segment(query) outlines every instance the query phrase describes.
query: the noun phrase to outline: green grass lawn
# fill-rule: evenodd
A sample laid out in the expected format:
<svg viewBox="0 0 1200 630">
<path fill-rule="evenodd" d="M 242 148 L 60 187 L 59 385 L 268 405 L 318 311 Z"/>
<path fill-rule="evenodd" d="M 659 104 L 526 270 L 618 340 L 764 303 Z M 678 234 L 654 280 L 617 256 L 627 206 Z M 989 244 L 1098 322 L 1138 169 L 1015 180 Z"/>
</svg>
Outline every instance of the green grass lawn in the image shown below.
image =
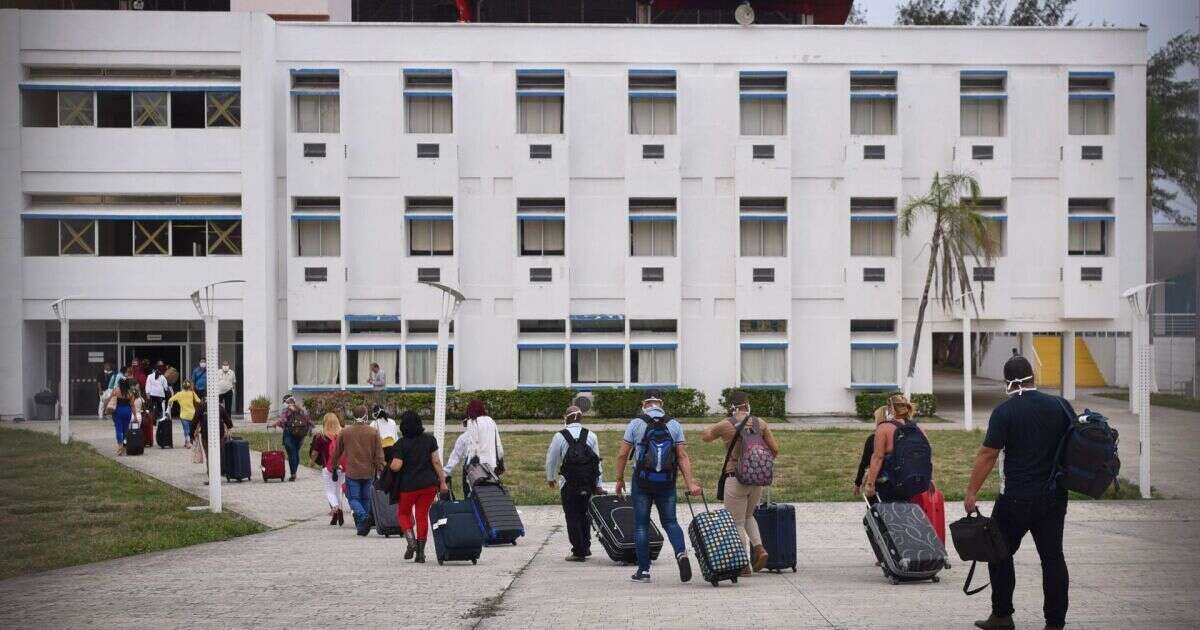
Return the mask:
<svg viewBox="0 0 1200 630">
<path fill-rule="evenodd" d="M 868 430 L 826 429 L 774 433 L 782 451 L 776 462 L 772 499 L 780 501 L 851 501 L 857 498 L 852 494 L 854 474 Z M 549 505 L 559 503 L 558 492 L 546 486 L 544 469 L 545 455 L 551 436 L 548 432 L 515 431 L 503 433 L 506 456 L 505 483 L 519 505 Z M 950 502 L 961 500 L 983 434 L 979 431 L 932 431 L 928 434 L 934 450 L 935 481 Z M 714 496 L 718 470 L 724 458 L 725 446 L 719 442 L 705 444 L 699 440 L 699 430 L 688 429 L 689 453 L 698 476 L 710 499 Z M 606 481 L 614 480 L 614 458 L 621 441 L 621 432 L 603 431 L 598 433 Z M 981 499 L 994 499 L 998 490 L 998 474 L 993 474 L 980 493 Z M 1137 487 L 1122 480 L 1120 491 L 1109 498 L 1135 499 L 1139 496 Z M 257 450 L 266 440 L 262 433 L 251 433 L 245 436 Z M 449 433 L 446 440 L 451 446 L 458 433 Z M 632 469 L 630 465 L 626 472 L 627 482 Z M 302 460 L 308 464 L 306 452 Z"/>
<path fill-rule="evenodd" d="M 1188 396 L 1164 393 L 1151 393 L 1151 404 L 1155 406 L 1161 406 L 1180 410 L 1200 412 L 1200 399 L 1193 398 Z M 1129 401 L 1129 396 L 1127 392 L 1105 392 L 1095 394 L 1098 396 L 1111 399 L 1125 401 Z"/>
<path fill-rule="evenodd" d="M 95 452 L 90 446 L 78 442 L 61 446 L 56 435 L 0 427 L 0 461 L 6 463 L 0 471 L 0 547 L 5 551 L 0 558 L 0 579 L 57 568 L 236 537 L 266 531 L 262 525 L 232 513 L 189 512 L 186 507 L 200 502 L 196 497 L 127 468 Z"/>
</svg>

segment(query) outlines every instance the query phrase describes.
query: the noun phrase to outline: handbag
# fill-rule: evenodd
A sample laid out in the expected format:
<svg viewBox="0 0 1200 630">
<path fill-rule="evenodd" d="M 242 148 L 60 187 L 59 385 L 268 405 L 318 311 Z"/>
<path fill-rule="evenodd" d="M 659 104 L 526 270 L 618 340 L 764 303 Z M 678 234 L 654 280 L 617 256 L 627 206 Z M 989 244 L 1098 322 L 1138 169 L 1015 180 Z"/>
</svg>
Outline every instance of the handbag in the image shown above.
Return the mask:
<svg viewBox="0 0 1200 630">
<path fill-rule="evenodd" d="M 192 444 L 192 462 L 195 464 L 203 464 L 205 460 L 205 447 L 208 446 L 197 441 Z"/>
<path fill-rule="evenodd" d="M 741 435 L 742 430 L 750 419 L 751 416 L 748 415 L 739 425 L 736 425 L 736 429 L 734 437 L 730 441 L 720 472 L 717 490 L 717 500 L 724 500 L 724 494 L 726 479 L 732 474 L 725 471 L 735 445 L 738 441 Z M 732 417 L 730 421 L 732 424 Z"/>
<path fill-rule="evenodd" d="M 973 512 L 949 525 L 950 533 L 955 549 L 961 559 L 972 563 L 962 590 L 967 596 L 976 594 L 986 589 L 990 583 L 975 589 L 969 589 L 978 562 L 994 562 L 1009 559 L 1012 555 L 1005 538 L 993 519 L 983 516 L 977 509 Z"/>
</svg>

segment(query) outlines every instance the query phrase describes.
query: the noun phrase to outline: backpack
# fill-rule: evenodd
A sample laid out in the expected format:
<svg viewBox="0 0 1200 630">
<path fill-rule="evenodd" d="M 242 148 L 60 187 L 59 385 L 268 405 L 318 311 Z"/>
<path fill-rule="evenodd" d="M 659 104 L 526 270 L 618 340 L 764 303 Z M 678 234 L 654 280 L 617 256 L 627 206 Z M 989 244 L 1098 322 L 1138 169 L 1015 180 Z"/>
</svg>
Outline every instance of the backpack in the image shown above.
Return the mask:
<svg viewBox="0 0 1200 630">
<path fill-rule="evenodd" d="M 302 439 L 308 435 L 310 431 L 310 424 L 301 413 L 297 413 L 291 414 L 285 424 L 287 430 L 293 437 Z"/>
<path fill-rule="evenodd" d="M 1109 425 L 1107 417 L 1087 409 L 1076 420 L 1060 398 L 1059 403 L 1070 419 L 1070 423 L 1057 449 L 1054 466 L 1049 483 L 1050 488 L 1059 487 L 1099 499 L 1110 485 L 1117 483 L 1121 465 L 1118 454 L 1119 431 Z"/>
<path fill-rule="evenodd" d="M 774 456 L 769 449 L 761 432 L 751 429 L 744 433 L 742 440 L 742 452 L 735 471 L 735 475 L 738 482 L 744 485 L 755 486 L 768 486 L 772 484 Z"/>
<path fill-rule="evenodd" d="M 592 490 L 600 473 L 600 457 L 589 447 L 587 439 L 588 435 L 587 428 L 582 428 L 577 438 L 572 437 L 568 428 L 559 432 L 566 441 L 567 447 L 560 468 L 560 473 L 566 481 L 564 485 L 572 488 Z"/>
<path fill-rule="evenodd" d="M 655 418 L 643 414 L 638 416 L 647 424 L 641 443 L 641 454 L 635 470 L 634 477 L 640 489 L 651 491 L 662 491 L 674 488 L 676 483 L 677 460 L 674 440 L 666 424 L 673 419 L 666 416 Z"/>
<path fill-rule="evenodd" d="M 893 450 L 884 460 L 883 471 L 887 494 L 898 500 L 910 498 L 927 490 L 932 479 L 932 450 L 927 438 L 915 424 L 890 421 L 896 427 Z"/>
</svg>

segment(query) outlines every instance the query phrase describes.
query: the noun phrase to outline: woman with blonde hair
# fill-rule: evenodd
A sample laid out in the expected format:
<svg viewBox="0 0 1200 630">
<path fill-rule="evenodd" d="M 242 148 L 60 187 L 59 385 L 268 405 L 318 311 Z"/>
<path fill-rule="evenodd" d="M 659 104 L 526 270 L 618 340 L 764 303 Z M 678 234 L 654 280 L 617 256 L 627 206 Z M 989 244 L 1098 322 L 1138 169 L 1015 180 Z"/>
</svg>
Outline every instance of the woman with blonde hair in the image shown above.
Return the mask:
<svg viewBox="0 0 1200 630">
<path fill-rule="evenodd" d="M 907 398 L 900 393 L 888 397 L 886 406 L 876 410 L 875 416 L 876 426 L 873 436 L 870 458 L 861 489 L 864 495 L 868 497 L 878 496 L 879 500 L 885 502 L 905 500 L 910 497 L 896 493 L 892 487 L 893 480 L 888 480 L 886 476 L 880 478 L 886 459 L 895 449 L 896 438 L 898 431 L 910 432 L 909 426 L 916 428 L 916 432 L 924 439 L 924 431 L 916 423 L 914 416 L 914 408 Z M 880 488 L 876 488 L 876 481 L 881 481 Z"/>
<path fill-rule="evenodd" d="M 339 468 L 344 467 L 344 456 L 342 462 L 335 462 L 333 457 L 337 444 L 338 436 L 341 430 L 341 423 L 336 413 L 328 412 L 322 417 L 323 429 L 314 436 L 310 446 L 310 457 L 313 462 L 321 467 L 323 483 L 327 502 L 329 506 L 330 525 L 342 525 L 344 521 L 344 514 L 342 506 L 341 480 L 339 476 Z"/>
</svg>

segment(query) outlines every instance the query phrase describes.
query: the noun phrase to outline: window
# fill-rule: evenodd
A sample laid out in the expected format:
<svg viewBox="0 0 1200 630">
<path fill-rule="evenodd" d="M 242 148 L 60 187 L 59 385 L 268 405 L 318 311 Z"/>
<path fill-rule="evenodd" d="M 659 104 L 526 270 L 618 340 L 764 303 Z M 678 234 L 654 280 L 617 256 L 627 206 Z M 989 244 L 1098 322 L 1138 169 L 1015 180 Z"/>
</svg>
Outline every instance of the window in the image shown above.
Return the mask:
<svg viewBox="0 0 1200 630">
<path fill-rule="evenodd" d="M 517 199 L 517 216 L 520 233 L 519 238 L 520 256 L 562 256 L 565 252 L 565 199 Z"/>
<path fill-rule="evenodd" d="M 171 221 L 171 255 L 178 257 L 206 256 L 207 246 L 207 225 L 205 221 Z"/>
<path fill-rule="evenodd" d="M 58 100 L 57 93 L 53 91 L 35 90 L 22 90 L 22 126 L 27 127 L 58 127 Z"/>
<path fill-rule="evenodd" d="M 851 240 L 850 247 L 852 256 L 880 256 L 889 257 L 894 255 L 894 241 L 896 214 L 896 200 L 892 198 L 874 198 L 856 197 L 850 199 L 851 227 Z"/>
<path fill-rule="evenodd" d="M 407 320 L 406 324 L 409 334 L 436 334 L 438 331 L 439 320 Z M 453 333 L 455 329 L 454 322 L 452 321 L 449 323 L 448 332 Z"/>
<path fill-rule="evenodd" d="M 1001 257 L 1006 255 L 1006 250 L 1007 240 L 1006 236 L 1007 230 L 1007 222 L 1003 216 L 988 217 L 984 215 L 988 219 L 985 224 L 986 228 L 990 233 L 992 241 L 997 245 L 996 256 Z"/>
<path fill-rule="evenodd" d="M 304 133 L 338 133 L 340 129 L 340 98 L 338 94 L 321 94 L 297 95 L 295 99 L 296 105 L 296 131 Z"/>
<path fill-rule="evenodd" d="M 295 333 L 299 335 L 306 334 L 340 334 L 341 330 L 341 322 L 337 320 L 298 320 L 294 322 Z"/>
<path fill-rule="evenodd" d="M 453 100 L 452 95 L 453 81 L 451 71 L 443 70 L 410 69 L 404 71 L 406 119 L 406 132 L 414 134 L 447 134 L 453 132 Z"/>
<path fill-rule="evenodd" d="M 628 82 L 630 111 L 630 133 L 634 135 L 674 135 L 676 131 L 676 76 L 673 70 L 629 70 Z"/>
<path fill-rule="evenodd" d="M 299 212 L 340 212 L 340 197 L 294 197 L 294 211 Z"/>
<path fill-rule="evenodd" d="M 1107 255 L 1108 226 L 1106 221 L 1100 220 L 1071 220 L 1069 224 L 1069 236 L 1068 254 L 1075 256 L 1103 256 Z"/>
<path fill-rule="evenodd" d="M 211 91 L 205 92 L 207 112 L 206 123 L 207 127 L 240 127 L 240 92 L 223 92 Z"/>
<path fill-rule="evenodd" d="M 64 220 L 59 222 L 59 255 L 95 255 L 96 222 L 92 220 Z"/>
<path fill-rule="evenodd" d="M 623 383 L 623 348 L 571 348 L 571 377 L 572 383 Z"/>
<path fill-rule="evenodd" d="M 101 91 L 96 94 L 97 126 L 103 128 L 128 128 L 132 126 L 132 120 L 131 93 L 126 91 Z"/>
<path fill-rule="evenodd" d="M 787 383 L 786 356 L 786 346 L 768 347 L 744 344 L 741 349 L 740 383 L 744 385 L 775 385 Z"/>
<path fill-rule="evenodd" d="M 97 224 L 98 256 L 133 256 L 133 235 L 130 221 L 100 220 Z"/>
<path fill-rule="evenodd" d="M 1004 123 L 1006 104 L 1006 91 L 1007 71 L 970 70 L 960 72 L 960 136 L 971 136 L 1000 137 L 1005 135 Z"/>
<path fill-rule="evenodd" d="M 564 75 L 561 70 L 517 70 L 516 78 L 517 100 L 517 134 L 561 134 L 563 129 Z"/>
<path fill-rule="evenodd" d="M 768 333 L 783 334 L 787 332 L 787 320 L 740 320 L 739 329 L 742 334 L 762 333 Z"/>
<path fill-rule="evenodd" d="M 55 256 L 59 254 L 58 238 L 59 234 L 59 220 L 41 220 L 25 219 L 23 223 L 23 252 L 25 256 Z"/>
<path fill-rule="evenodd" d="M 1113 90 L 1114 74 L 1110 72 L 1070 72 L 1068 81 L 1069 117 L 1069 135 L 1110 135 L 1111 112 L 1114 95 Z"/>
<path fill-rule="evenodd" d="M 373 363 L 378 364 L 384 379 L 385 386 L 399 384 L 399 348 L 359 348 L 347 347 L 347 384 L 352 385 L 367 385 Z"/>
<path fill-rule="evenodd" d="M 435 386 L 437 353 L 436 348 L 418 348 L 410 347 L 405 349 L 405 362 L 406 382 L 407 386 Z M 447 385 L 454 384 L 453 360 L 454 347 L 447 347 Z"/>
<path fill-rule="evenodd" d="M 168 123 L 170 94 L 166 92 L 143 92 L 139 91 L 132 93 L 133 118 L 132 123 L 134 127 L 166 127 Z"/>
<path fill-rule="evenodd" d="M 523 385 L 563 385 L 565 372 L 564 357 L 565 353 L 562 347 L 556 348 L 518 348 L 518 384 Z"/>
<path fill-rule="evenodd" d="M 170 124 L 172 128 L 205 128 L 205 93 L 196 91 L 172 91 L 170 95 Z"/>
<path fill-rule="evenodd" d="M 740 73 L 739 81 L 740 93 L 740 135 L 783 135 L 787 133 L 787 73 L 783 71 L 749 71 Z"/>
<path fill-rule="evenodd" d="M 740 256 L 773 257 L 787 256 L 787 211 L 785 198 L 741 198 L 740 203 Z"/>
<path fill-rule="evenodd" d="M 241 220 L 223 220 L 219 221 L 209 220 L 207 224 L 207 255 L 241 255 Z"/>
<path fill-rule="evenodd" d="M 892 385 L 896 383 L 897 364 L 896 366 L 897 349 L 894 344 L 860 344 L 851 346 L 851 385 Z"/>
<path fill-rule="evenodd" d="M 170 255 L 170 238 L 172 230 L 169 221 L 146 220 L 133 222 L 133 254 L 140 256 Z"/>
<path fill-rule="evenodd" d="M 850 79 L 851 121 L 851 135 L 894 135 L 897 88 L 897 73 L 893 71 L 852 71 Z"/>
<path fill-rule="evenodd" d="M 236 67 L 163 67 L 141 66 L 69 66 L 37 65 L 24 68 L 29 79 L 66 78 L 97 78 L 101 77 L 127 79 L 171 79 L 169 78 L 228 80 L 236 81 L 240 79 L 240 69 Z"/>
<path fill-rule="evenodd" d="M 401 334 L 403 322 L 399 319 L 348 319 L 349 334 Z"/>
<path fill-rule="evenodd" d="M 411 197 L 406 199 L 406 213 L 409 235 L 409 256 L 453 256 L 453 199 L 448 197 L 425 198 L 421 197 Z"/>
<path fill-rule="evenodd" d="M 624 319 L 619 316 L 592 316 L 583 315 L 579 316 L 573 316 L 571 320 L 571 334 L 608 333 L 623 333 L 625 330 L 625 324 Z"/>
<path fill-rule="evenodd" d="M 630 240 L 630 253 L 634 256 L 675 256 L 675 232 L 676 200 L 667 198 L 634 198 L 629 200 Z"/>
<path fill-rule="evenodd" d="M 649 347 L 643 348 L 631 347 L 630 362 L 630 382 L 641 384 L 674 384 L 676 380 L 676 350 L 672 347 Z"/>
<path fill-rule="evenodd" d="M 72 126 L 79 126 L 90 127 L 95 125 L 94 106 L 94 92 L 76 92 L 64 91 L 58 93 L 58 123 L 59 127 Z"/>
<path fill-rule="evenodd" d="M 565 333 L 566 328 L 566 324 L 565 320 L 557 320 L 523 319 L 518 321 L 518 329 L 520 333 Z"/>
<path fill-rule="evenodd" d="M 294 349 L 294 379 L 296 385 L 307 386 L 331 386 L 339 384 L 340 355 L 337 349 L 320 350 L 314 349 Z"/>
<path fill-rule="evenodd" d="M 642 332 L 651 333 L 668 333 L 673 334 L 677 332 L 677 320 L 669 319 L 632 319 L 629 323 L 629 328 L 632 333 Z"/>
<path fill-rule="evenodd" d="M 297 235 L 297 257 L 335 257 L 340 256 L 340 220 L 336 219 L 329 220 L 305 220 L 297 219 L 294 223 Z"/>
<path fill-rule="evenodd" d="M 852 319 L 850 322 L 850 333 L 895 333 L 895 320 L 889 319 Z"/>
</svg>

